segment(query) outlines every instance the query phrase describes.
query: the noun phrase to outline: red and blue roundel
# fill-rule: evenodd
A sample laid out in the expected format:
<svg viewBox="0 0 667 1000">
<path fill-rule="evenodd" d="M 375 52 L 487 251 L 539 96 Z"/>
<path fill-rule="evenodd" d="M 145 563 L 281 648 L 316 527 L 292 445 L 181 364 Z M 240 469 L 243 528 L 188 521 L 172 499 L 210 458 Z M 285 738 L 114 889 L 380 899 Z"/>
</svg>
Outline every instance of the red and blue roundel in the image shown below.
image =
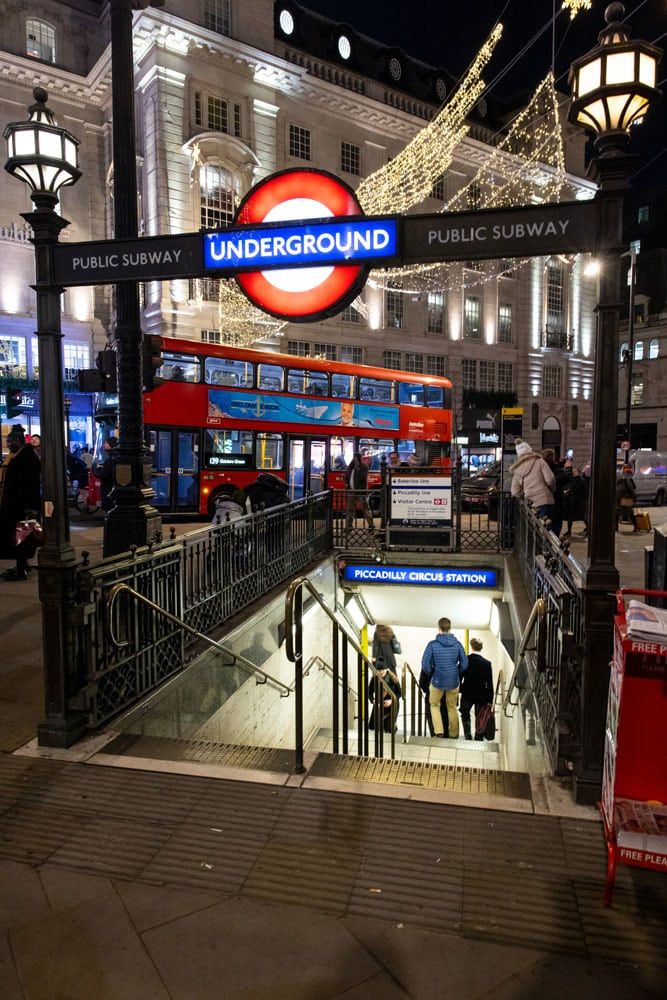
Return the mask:
<svg viewBox="0 0 667 1000">
<path fill-rule="evenodd" d="M 292 321 L 314 321 L 337 313 L 356 297 L 363 286 L 368 268 L 365 264 L 335 264 L 300 268 L 287 268 L 237 273 L 236 279 L 241 289 L 254 305 L 272 315 Z M 364 215 L 352 189 L 332 174 L 307 168 L 302 168 L 275 173 L 254 187 L 240 204 L 235 221 L 236 225 L 289 222 Z"/>
</svg>

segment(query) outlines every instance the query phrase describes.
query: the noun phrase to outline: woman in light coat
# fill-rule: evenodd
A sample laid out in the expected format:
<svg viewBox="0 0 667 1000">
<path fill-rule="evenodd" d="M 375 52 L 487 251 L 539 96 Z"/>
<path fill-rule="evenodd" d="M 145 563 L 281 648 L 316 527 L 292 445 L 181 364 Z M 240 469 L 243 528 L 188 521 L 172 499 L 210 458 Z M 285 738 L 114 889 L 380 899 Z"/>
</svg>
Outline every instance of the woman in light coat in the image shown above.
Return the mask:
<svg viewBox="0 0 667 1000">
<path fill-rule="evenodd" d="M 510 468 L 512 475 L 511 492 L 512 496 L 522 498 L 531 502 L 536 511 L 538 517 L 554 520 L 556 515 L 555 494 L 556 484 L 554 474 L 549 466 L 540 455 L 534 452 L 529 443 L 517 439 L 516 444 L 517 461 Z"/>
</svg>

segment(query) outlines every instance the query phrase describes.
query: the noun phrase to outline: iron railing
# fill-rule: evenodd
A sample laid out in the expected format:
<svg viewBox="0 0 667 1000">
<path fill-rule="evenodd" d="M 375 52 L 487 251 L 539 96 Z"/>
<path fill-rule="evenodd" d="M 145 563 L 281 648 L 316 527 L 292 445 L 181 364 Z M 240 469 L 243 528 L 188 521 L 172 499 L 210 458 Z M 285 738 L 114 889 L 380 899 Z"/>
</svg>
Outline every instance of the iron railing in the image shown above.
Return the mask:
<svg viewBox="0 0 667 1000">
<path fill-rule="evenodd" d="M 528 683 L 533 694 L 542 731 L 544 748 L 555 772 L 569 771 L 581 745 L 581 706 L 584 615 L 583 570 L 569 553 L 567 544 L 561 545 L 545 523 L 537 517 L 532 507 L 523 501 L 518 504 L 515 534 L 515 554 L 526 589 L 531 600 L 543 599 L 545 608 L 538 644 L 541 655 L 528 655 L 524 662 L 530 675 Z"/>
<path fill-rule="evenodd" d="M 180 670 L 193 655 L 198 638 L 179 624 L 207 635 L 242 609 L 306 567 L 311 561 L 332 551 L 331 508 L 328 494 L 320 494 L 217 526 L 211 526 L 147 548 L 132 551 L 130 557 L 108 559 L 93 567 L 85 564 L 77 569 L 75 601 L 71 616 L 73 650 L 77 669 L 69 705 L 87 712 L 90 727 L 98 726 L 134 703 Z M 123 645 L 119 647 L 110 642 L 107 612 L 113 588 L 123 584 L 166 612 L 161 618 L 142 602 L 128 603 L 123 621 Z M 166 613 L 179 622 L 168 621 Z"/>
<path fill-rule="evenodd" d="M 417 678 L 410 665 L 406 662 L 402 667 L 403 729 L 403 742 L 407 744 L 409 736 L 420 737 L 433 735 L 433 729 L 430 715 L 429 698 L 420 686 Z"/>
<path fill-rule="evenodd" d="M 395 732 L 398 710 L 398 699 L 356 641 L 344 629 L 333 611 L 328 607 L 311 581 L 304 576 L 292 581 L 287 591 L 285 604 L 286 656 L 295 666 L 295 773 L 304 773 L 303 674 L 304 652 L 303 628 L 304 592 L 318 605 L 328 618 L 331 626 L 331 646 L 332 654 L 331 673 L 332 685 L 331 694 L 333 753 L 349 754 L 350 707 L 347 695 L 350 685 L 350 674 L 356 674 L 357 710 L 357 740 L 356 751 L 359 756 L 369 756 L 370 717 L 368 709 L 370 702 L 375 708 L 373 757 L 383 757 L 385 740 L 384 721 L 384 701 L 389 699 L 389 737 L 391 758 L 395 759 Z"/>
</svg>

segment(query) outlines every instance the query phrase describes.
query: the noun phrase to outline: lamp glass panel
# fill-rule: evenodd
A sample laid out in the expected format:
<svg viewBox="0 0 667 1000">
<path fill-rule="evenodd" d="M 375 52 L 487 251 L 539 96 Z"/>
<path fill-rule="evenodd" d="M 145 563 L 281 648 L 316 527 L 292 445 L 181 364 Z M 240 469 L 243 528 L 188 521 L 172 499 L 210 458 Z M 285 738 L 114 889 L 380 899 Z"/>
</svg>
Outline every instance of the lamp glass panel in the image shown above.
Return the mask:
<svg viewBox="0 0 667 1000">
<path fill-rule="evenodd" d="M 35 133 L 32 128 L 24 128 L 14 132 L 15 156 L 19 157 L 36 156 L 36 146 Z"/>
<path fill-rule="evenodd" d="M 627 105 L 631 98 L 631 94 L 609 96 L 606 100 L 609 112 L 609 127 L 611 130 L 622 129 L 627 129 L 628 123 Z"/>
<path fill-rule="evenodd" d="M 28 164 L 22 164 L 22 169 L 31 187 L 36 190 L 41 190 L 42 186 L 41 173 L 40 164 Z"/>
<path fill-rule="evenodd" d="M 9 158 L 13 158 L 15 154 L 14 153 L 14 132 L 9 132 L 7 136 L 7 146 L 8 154 L 7 154 Z"/>
<path fill-rule="evenodd" d="M 62 159 L 62 139 L 61 134 L 43 130 L 39 130 L 39 151 L 40 155 L 55 159 Z"/>
<path fill-rule="evenodd" d="M 639 124 L 645 114 L 648 110 L 649 102 L 647 98 L 643 95 L 634 95 L 626 112 L 625 117 L 625 127 L 628 128 L 634 124 Z"/>
<path fill-rule="evenodd" d="M 52 190 L 57 194 L 60 188 L 69 184 L 73 183 L 73 177 L 67 170 L 61 169 L 54 180 L 52 187 Z"/>
<path fill-rule="evenodd" d="M 640 53 L 639 75 L 639 79 L 641 83 L 654 88 L 656 84 L 656 59 L 648 54 Z"/>
<path fill-rule="evenodd" d="M 577 96 L 580 97 L 599 87 L 601 82 L 601 61 L 599 57 L 580 67 L 578 71 L 578 77 Z"/>
<path fill-rule="evenodd" d="M 606 60 L 606 85 L 629 84 L 634 83 L 635 77 L 635 51 L 626 51 L 608 54 Z"/>
<path fill-rule="evenodd" d="M 53 183 L 54 177 L 58 174 L 60 167 L 43 164 L 42 168 L 42 172 L 44 187 L 45 190 L 53 190 Z"/>
<path fill-rule="evenodd" d="M 64 142 L 64 158 L 71 166 L 76 167 L 77 165 L 77 148 L 75 143 L 71 140 L 65 137 Z"/>
<path fill-rule="evenodd" d="M 601 100 L 597 100 L 581 109 L 578 113 L 577 120 L 587 127 L 592 127 L 598 132 L 602 132 L 607 130 L 605 108 L 604 104 Z"/>
</svg>

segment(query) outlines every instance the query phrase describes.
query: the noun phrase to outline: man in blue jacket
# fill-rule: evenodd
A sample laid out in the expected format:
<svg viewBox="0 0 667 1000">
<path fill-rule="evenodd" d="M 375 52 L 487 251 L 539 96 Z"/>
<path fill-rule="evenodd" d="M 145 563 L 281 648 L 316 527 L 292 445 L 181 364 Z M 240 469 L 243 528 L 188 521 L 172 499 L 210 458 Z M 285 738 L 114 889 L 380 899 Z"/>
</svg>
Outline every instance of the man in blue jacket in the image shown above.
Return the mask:
<svg viewBox="0 0 667 1000">
<path fill-rule="evenodd" d="M 457 740 L 459 733 L 459 722 L 457 710 L 457 699 L 461 674 L 467 669 L 468 661 L 463 647 L 456 637 L 450 634 L 451 622 L 448 618 L 444 617 L 438 621 L 439 633 L 435 639 L 428 643 L 422 658 L 422 670 L 430 679 L 429 702 L 434 732 L 437 737 L 444 738 L 444 728 L 440 711 L 440 704 L 444 693 L 446 697 L 446 703 L 449 726 L 449 737 Z"/>
</svg>

